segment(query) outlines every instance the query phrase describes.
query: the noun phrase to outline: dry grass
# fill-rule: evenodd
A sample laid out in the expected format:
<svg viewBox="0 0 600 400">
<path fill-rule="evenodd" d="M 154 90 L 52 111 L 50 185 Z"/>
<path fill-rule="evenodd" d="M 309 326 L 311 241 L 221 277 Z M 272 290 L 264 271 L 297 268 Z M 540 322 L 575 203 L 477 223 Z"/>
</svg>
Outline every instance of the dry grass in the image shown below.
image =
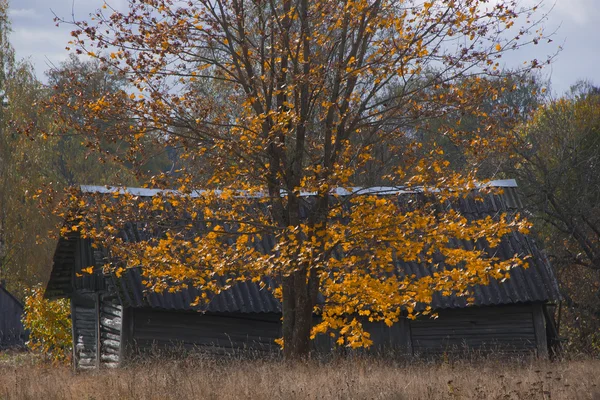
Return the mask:
<svg viewBox="0 0 600 400">
<path fill-rule="evenodd" d="M 218 360 L 203 358 L 140 363 L 128 368 L 74 373 L 68 368 L 37 364 L 27 357 L 13 358 L 14 362 L 8 362 L 0 357 L 0 399 L 178 399 L 339 399 L 596 399 L 600 399 L 600 360 L 590 360 L 554 362 L 526 361 L 487 361 L 426 364 L 402 364 L 364 359 L 328 362 L 288 363 L 273 361 Z"/>
</svg>

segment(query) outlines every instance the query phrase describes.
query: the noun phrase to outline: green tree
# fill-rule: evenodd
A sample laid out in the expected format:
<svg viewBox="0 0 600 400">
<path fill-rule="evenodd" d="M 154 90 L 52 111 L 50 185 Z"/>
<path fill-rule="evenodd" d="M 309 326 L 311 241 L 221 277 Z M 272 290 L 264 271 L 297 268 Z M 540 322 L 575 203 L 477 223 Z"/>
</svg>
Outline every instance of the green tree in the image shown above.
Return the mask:
<svg viewBox="0 0 600 400">
<path fill-rule="evenodd" d="M 43 85 L 36 77 L 32 67 L 26 62 L 16 62 L 9 40 L 10 22 L 7 15 L 8 3 L 3 0 L 0 4 L 0 112 L 0 277 L 6 280 L 12 291 L 19 295 L 23 295 L 25 289 L 46 280 L 51 266 L 55 240 L 49 232 L 55 230 L 56 220 L 48 211 L 53 201 L 53 196 L 67 186 L 78 184 L 132 183 L 137 182 L 131 169 L 115 163 L 111 157 L 106 157 L 103 163 L 97 161 L 97 153 L 90 159 L 90 144 L 84 142 L 66 129 L 62 135 L 40 137 L 42 132 L 56 132 L 62 129 L 55 121 L 56 110 L 49 109 L 51 95 L 59 96 L 66 80 L 77 78 L 82 84 L 79 88 L 82 94 L 92 97 L 92 93 L 121 90 L 125 83 L 104 71 L 95 62 L 81 62 L 73 58 L 48 74 L 50 87 Z"/>
<path fill-rule="evenodd" d="M 49 247 L 40 249 L 37 243 L 52 225 L 39 219 L 38 211 L 31 197 L 40 186 L 42 182 L 41 178 L 46 170 L 44 162 L 46 152 L 50 149 L 47 144 L 40 146 L 34 145 L 28 137 L 19 133 L 19 126 L 22 121 L 28 121 L 26 126 L 20 127 L 29 132 L 31 127 L 45 123 L 45 115 L 36 112 L 34 105 L 43 91 L 31 68 L 27 63 L 14 61 L 14 52 L 9 42 L 10 24 L 8 17 L 8 3 L 3 0 L 0 4 L 0 96 L 1 100 L 0 115 L 0 276 L 18 293 L 22 293 L 23 288 L 44 279 L 40 271 L 43 266 L 50 266 Z"/>
<path fill-rule="evenodd" d="M 527 207 L 538 221 L 538 231 L 545 241 L 562 286 L 567 313 L 563 313 L 574 344 L 579 348 L 599 350 L 600 338 L 598 334 L 600 326 L 600 211 L 598 207 L 600 200 L 600 97 L 598 89 L 584 84 L 578 84 L 571 95 L 551 101 L 538 109 L 533 118 L 525 123 L 518 132 L 519 145 L 516 149 L 516 157 L 512 168 L 508 168 L 506 173 L 518 178 Z"/>
</svg>

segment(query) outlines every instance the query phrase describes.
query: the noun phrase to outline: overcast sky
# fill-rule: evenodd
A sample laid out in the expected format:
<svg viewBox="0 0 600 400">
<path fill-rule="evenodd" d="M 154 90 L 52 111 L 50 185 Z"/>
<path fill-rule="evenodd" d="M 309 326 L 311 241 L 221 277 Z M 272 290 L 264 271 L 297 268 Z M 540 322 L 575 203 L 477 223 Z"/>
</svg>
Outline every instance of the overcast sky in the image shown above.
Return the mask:
<svg viewBox="0 0 600 400">
<path fill-rule="evenodd" d="M 551 44 L 529 49 L 524 53 L 514 54 L 504 58 L 509 67 L 531 56 L 544 60 L 546 55 L 553 53 L 562 47 L 553 64 L 545 69 L 544 74 L 551 79 L 553 91 L 559 94 L 567 90 L 569 86 L 579 79 L 586 79 L 600 86 L 600 0 L 556 0 L 554 7 L 544 25 L 547 32 L 558 30 Z M 102 6 L 104 0 L 11 0 L 10 13 L 13 31 L 11 41 L 19 59 L 27 59 L 34 65 L 40 78 L 44 79 L 43 74 L 52 64 L 57 65 L 69 55 L 65 48 L 70 38 L 71 27 L 67 25 L 57 27 L 53 19 L 55 14 L 68 20 L 73 12 L 76 19 L 87 19 L 92 11 Z M 127 0 L 108 0 L 108 4 L 115 8 L 125 10 Z M 546 0 L 545 10 L 549 10 L 554 0 Z M 531 3 L 536 0 L 521 0 L 524 4 Z"/>
</svg>

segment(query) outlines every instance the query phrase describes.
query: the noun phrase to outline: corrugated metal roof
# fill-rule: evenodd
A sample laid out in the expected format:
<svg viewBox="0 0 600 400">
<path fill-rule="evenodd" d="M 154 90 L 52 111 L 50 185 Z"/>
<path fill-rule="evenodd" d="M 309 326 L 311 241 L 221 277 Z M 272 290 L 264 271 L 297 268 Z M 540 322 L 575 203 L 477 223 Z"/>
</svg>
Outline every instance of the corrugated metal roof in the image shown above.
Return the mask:
<svg viewBox="0 0 600 400">
<path fill-rule="evenodd" d="M 176 190 L 164 189 L 134 188 L 130 187 L 85 185 L 81 185 L 80 190 L 84 193 L 89 193 L 112 194 L 116 192 L 122 194 L 126 193 L 143 197 L 151 197 L 161 193 L 178 194 L 182 193 Z M 368 194 L 383 195 L 389 195 L 411 193 L 419 192 L 419 188 L 408 188 L 400 186 L 374 186 L 372 187 L 364 187 L 334 188 L 329 192 L 333 195 L 345 196 L 352 195 L 364 195 Z M 518 187 L 515 179 L 506 179 L 504 180 L 493 180 L 481 186 L 490 187 Z M 197 198 L 207 191 L 203 190 L 193 190 L 190 195 Z M 251 195 L 241 193 L 243 197 L 262 197 L 267 195 L 259 192 Z M 302 196 L 314 196 L 317 192 L 308 192 L 304 191 L 299 193 Z M 215 190 L 215 194 L 220 194 L 221 190 Z M 282 194 L 286 192 L 282 190 Z"/>
<path fill-rule="evenodd" d="M 488 285 L 480 285 L 473 287 L 474 304 L 479 306 L 534 302 L 557 301 L 560 297 L 558 286 L 549 262 L 539 250 L 530 237 L 517 233 L 504 240 L 496 250 L 500 259 L 507 259 L 518 253 L 532 256 L 528 261 L 528 268 L 515 268 L 510 271 L 510 278 L 502 282 L 492 279 Z M 437 309 L 450 308 L 458 308 L 467 306 L 466 297 L 446 296 L 437 293 L 433 295 L 432 307 Z M 396 265 L 398 269 L 410 275 L 414 275 L 419 278 L 433 274 L 432 270 L 421 264 L 398 261 Z M 488 251 L 493 251 L 486 246 L 477 246 L 480 248 L 484 248 Z"/>
<path fill-rule="evenodd" d="M 81 270 L 90 266 L 103 264 L 98 262 L 100 251 L 92 248 L 90 240 L 81 240 L 78 235 L 72 233 L 67 236 L 59 238 L 53 259 L 53 268 L 45 292 L 44 297 L 51 299 L 69 296 L 75 289 L 103 290 L 106 286 L 106 278 L 99 269 L 94 274 L 82 274 Z"/>
<path fill-rule="evenodd" d="M 119 279 L 115 279 L 114 283 L 123 303 L 130 306 L 137 307 L 149 306 L 155 308 L 174 310 L 198 310 L 212 312 L 264 313 L 281 313 L 281 304 L 267 288 L 261 288 L 258 283 L 248 282 L 241 282 L 234 285 L 229 289 L 217 295 L 213 295 L 207 303 L 194 307 L 190 304 L 202 293 L 194 287 L 187 288 L 174 293 L 167 292 L 161 293 L 147 292 L 142 282 L 143 278 L 140 269 L 130 269 Z"/>
<path fill-rule="evenodd" d="M 501 283 L 494 280 L 487 286 L 479 286 L 474 288 L 475 305 L 494 305 L 541 301 L 554 301 L 560 298 L 557 282 L 547 258 L 536 245 L 532 238 L 518 233 L 514 233 L 505 238 L 495 250 L 501 259 L 507 259 L 516 254 L 529 255 L 529 269 L 516 268 L 510 272 L 511 278 Z M 148 306 L 158 308 L 176 310 L 190 310 L 195 308 L 189 306 L 199 293 L 198 289 L 190 288 L 174 293 L 146 293 L 139 270 L 129 270 L 120 279 L 112 278 L 112 287 L 118 292 L 124 303 L 135 307 Z M 210 302 L 200 308 L 206 311 L 217 312 L 281 312 L 281 306 L 268 289 L 260 287 L 257 283 L 243 282 L 212 298 Z M 503 193 L 486 195 L 484 202 L 469 197 L 458 200 L 456 204 L 447 206 L 457 209 L 468 218 L 477 219 L 507 211 L 516 211 L 522 208 L 514 180 L 498 181 L 497 186 L 503 187 Z M 66 275 L 62 270 L 69 269 L 68 260 L 62 261 L 55 256 L 55 264 L 52 277 L 48 289 L 54 297 L 71 293 L 65 288 L 59 289 L 58 281 L 54 283 L 53 278 Z M 433 273 L 426 265 L 409 262 L 397 261 L 397 273 L 414 275 L 421 277 Z M 466 306 L 466 298 L 435 294 L 432 303 L 433 308 L 453 308 Z M 123 239 L 129 241 L 138 241 L 148 236 L 148 232 L 131 224 L 125 230 L 122 235 Z M 262 240 L 255 244 L 260 251 L 268 252 L 274 247 L 274 238 L 264 235 Z M 61 240 L 58 245 L 57 254 L 73 252 L 75 247 L 67 240 Z M 88 282 L 76 282 L 76 287 L 81 288 L 89 284 L 91 289 L 99 289 L 98 277 L 94 278 L 90 277 Z M 455 244 L 471 249 L 474 245 L 492 252 L 485 244 L 462 241 Z M 101 252 L 95 252 L 97 266 L 104 264 Z M 378 188 L 377 193 L 389 195 L 390 188 Z M 398 192 L 394 193 L 401 197 L 413 192 Z"/>
</svg>

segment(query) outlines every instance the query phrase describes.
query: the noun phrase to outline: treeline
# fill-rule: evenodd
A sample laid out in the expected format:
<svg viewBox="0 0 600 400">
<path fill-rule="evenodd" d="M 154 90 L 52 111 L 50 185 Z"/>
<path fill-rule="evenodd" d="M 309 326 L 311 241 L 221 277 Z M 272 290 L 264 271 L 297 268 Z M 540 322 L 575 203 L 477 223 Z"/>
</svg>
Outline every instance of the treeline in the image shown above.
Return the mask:
<svg viewBox="0 0 600 400">
<path fill-rule="evenodd" d="M 357 170 L 354 181 L 364 185 L 386 184 L 385 176 L 402 170 L 404 166 L 441 144 L 448 171 L 466 169 L 467 163 L 477 163 L 480 179 L 516 178 L 519 185 L 529 218 L 552 263 L 560 282 L 563 300 L 555 309 L 561 335 L 567 338 L 566 347 L 579 351 L 600 353 L 600 182 L 600 89 L 586 83 L 577 83 L 569 93 L 557 98 L 551 96 L 548 86 L 538 75 L 506 75 L 510 77 L 488 79 L 491 94 L 480 107 L 496 114 L 475 119 L 449 110 L 436 119 L 415 121 L 406 115 L 399 115 L 390 130 L 401 128 L 411 132 L 404 147 L 403 143 L 371 142 L 377 156 Z M 154 139 L 155 151 L 145 152 L 143 157 L 132 164 L 128 146 L 122 146 L 118 138 L 104 137 L 102 143 L 80 136 L 73 125 L 88 123 L 85 110 L 72 107 L 80 97 L 103 98 L 104 94 L 131 92 L 126 79 L 118 73 L 101 66 L 97 61 L 84 61 L 74 56 L 46 73 L 45 84 L 37 77 L 29 63 L 15 60 L 8 36 L 10 25 L 7 16 L 7 2 L 0 1 L 0 279 L 6 280 L 10 290 L 19 295 L 27 288 L 46 281 L 50 271 L 58 221 L 49 211 L 63 188 L 81 184 L 135 185 L 147 181 L 141 177 L 175 174 L 180 165 L 202 172 L 211 168 L 200 159 L 180 160 L 175 149 Z M 502 119 L 510 138 L 496 154 L 472 154 L 476 146 L 469 142 L 468 131 L 485 138 L 486 118 Z M 447 139 L 455 129 L 466 135 L 462 144 Z M 506 87 L 506 79 L 512 79 L 512 90 L 493 90 L 495 86 Z M 495 79 L 504 79 L 501 86 Z"/>
<path fill-rule="evenodd" d="M 106 152 L 99 154 L 93 151 L 95 144 L 87 141 L 64 124 L 65 113 L 74 111 L 60 108 L 55 104 L 58 98 L 68 101 L 68 96 L 95 96 L 101 93 L 126 90 L 126 82 L 109 71 L 101 69 L 98 62 L 79 60 L 74 56 L 47 72 L 43 83 L 28 62 L 15 60 L 14 51 L 9 41 L 10 23 L 7 16 L 8 6 L 7 1 L 0 1 L 0 280 L 5 281 L 9 289 L 19 297 L 23 296 L 25 289 L 47 281 L 51 267 L 56 238 L 58 220 L 52 214 L 52 206 L 64 188 L 75 185 L 90 184 L 135 185 L 137 181 L 135 172 L 125 164 L 118 163 L 119 143 L 103 143 Z M 140 167 L 153 172 L 170 168 L 168 157 L 164 151 Z M 63 89 L 67 83 L 80 82 L 81 91 L 65 93 Z M 79 115 L 69 115 L 73 119 L 77 119 Z M 78 110 L 82 115 L 86 110 Z"/>
</svg>

